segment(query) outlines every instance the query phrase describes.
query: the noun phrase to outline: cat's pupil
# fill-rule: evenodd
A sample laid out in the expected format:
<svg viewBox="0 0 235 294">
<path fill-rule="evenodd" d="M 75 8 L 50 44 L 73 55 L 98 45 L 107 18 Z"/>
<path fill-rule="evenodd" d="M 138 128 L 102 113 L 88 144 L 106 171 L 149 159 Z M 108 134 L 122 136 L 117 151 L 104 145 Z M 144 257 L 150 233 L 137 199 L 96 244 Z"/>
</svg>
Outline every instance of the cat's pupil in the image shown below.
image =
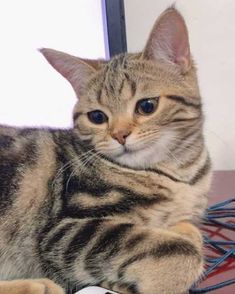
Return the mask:
<svg viewBox="0 0 235 294">
<path fill-rule="evenodd" d="M 107 121 L 108 119 L 106 115 L 101 111 L 99 110 L 94 110 L 96 111 L 92 111 L 88 113 L 88 117 L 91 122 L 97 124 L 101 124 Z"/>
<path fill-rule="evenodd" d="M 137 105 L 136 109 L 137 113 L 142 114 L 149 114 L 153 113 L 156 109 L 157 105 L 157 100 L 154 98 L 150 98 L 148 99 L 143 99 L 138 102 Z"/>
</svg>

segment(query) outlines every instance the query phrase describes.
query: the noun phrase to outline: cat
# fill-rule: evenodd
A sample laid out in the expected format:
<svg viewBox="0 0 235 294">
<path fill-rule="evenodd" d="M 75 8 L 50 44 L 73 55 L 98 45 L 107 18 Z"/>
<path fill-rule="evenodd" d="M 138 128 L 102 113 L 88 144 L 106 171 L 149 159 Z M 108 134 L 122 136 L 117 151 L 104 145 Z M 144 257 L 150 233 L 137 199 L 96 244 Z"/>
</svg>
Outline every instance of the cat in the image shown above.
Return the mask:
<svg viewBox="0 0 235 294">
<path fill-rule="evenodd" d="M 184 19 L 175 7 L 170 7 L 158 17 L 143 51 L 135 54 L 120 54 L 107 61 L 82 59 L 51 49 L 40 50 L 50 64 L 69 81 L 79 98 L 73 112 L 73 125 L 72 129 L 28 128 L 18 128 L 1 125 L 0 130 L 0 257 L 0 293 L 31 294 L 60 294 L 69 289 L 77 290 L 90 285 L 99 285 L 121 293 L 151 294 L 156 293 L 178 294 L 187 292 L 190 287 L 203 274 L 202 236 L 198 228 L 206 207 L 211 178 L 211 161 L 203 137 L 203 127 L 204 117 L 195 66 L 190 53 L 188 33 Z"/>
</svg>

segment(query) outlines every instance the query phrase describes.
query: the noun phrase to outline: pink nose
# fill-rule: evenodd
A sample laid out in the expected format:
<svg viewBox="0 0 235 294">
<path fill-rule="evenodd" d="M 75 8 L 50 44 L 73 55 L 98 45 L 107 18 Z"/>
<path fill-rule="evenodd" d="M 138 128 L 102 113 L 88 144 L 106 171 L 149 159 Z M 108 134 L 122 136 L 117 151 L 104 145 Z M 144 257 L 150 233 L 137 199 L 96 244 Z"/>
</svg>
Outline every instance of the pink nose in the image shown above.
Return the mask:
<svg viewBox="0 0 235 294">
<path fill-rule="evenodd" d="M 124 145 L 126 143 L 126 139 L 130 134 L 131 132 L 128 130 L 120 130 L 116 132 L 111 135 L 112 137 L 113 138 L 118 141 L 121 145 Z"/>
</svg>

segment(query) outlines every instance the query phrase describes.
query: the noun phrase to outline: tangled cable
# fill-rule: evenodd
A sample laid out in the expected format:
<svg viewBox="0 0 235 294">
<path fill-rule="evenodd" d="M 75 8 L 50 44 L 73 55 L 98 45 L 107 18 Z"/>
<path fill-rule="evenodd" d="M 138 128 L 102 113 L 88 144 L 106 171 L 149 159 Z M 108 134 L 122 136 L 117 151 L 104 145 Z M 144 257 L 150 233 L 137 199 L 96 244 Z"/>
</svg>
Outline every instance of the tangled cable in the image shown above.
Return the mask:
<svg viewBox="0 0 235 294">
<path fill-rule="evenodd" d="M 223 272 L 224 269 L 235 269 L 235 198 L 233 198 L 216 204 L 209 207 L 207 210 L 202 230 L 206 232 L 207 235 L 204 236 L 204 241 L 206 249 L 206 270 L 204 274 L 203 281 L 207 278 L 209 279 L 219 273 Z M 225 287 L 229 285 L 235 284 L 235 270 L 234 270 L 232 279 L 225 280 L 213 285 L 202 288 L 197 288 L 196 285 L 190 290 L 190 294 L 197 293 L 206 293 Z M 230 237 L 229 237 L 219 231 L 223 229 L 230 233 Z M 214 236 L 218 237 L 219 235 L 219 240 L 214 240 Z M 233 235 L 231 239 L 231 232 Z"/>
</svg>

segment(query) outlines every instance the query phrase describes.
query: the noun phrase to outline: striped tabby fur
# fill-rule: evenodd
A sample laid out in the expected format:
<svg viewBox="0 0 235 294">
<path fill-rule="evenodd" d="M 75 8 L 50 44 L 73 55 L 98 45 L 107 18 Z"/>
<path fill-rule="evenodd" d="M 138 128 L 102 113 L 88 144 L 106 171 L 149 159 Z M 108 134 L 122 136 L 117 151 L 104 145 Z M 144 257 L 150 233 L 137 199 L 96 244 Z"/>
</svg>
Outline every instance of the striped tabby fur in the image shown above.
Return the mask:
<svg viewBox="0 0 235 294">
<path fill-rule="evenodd" d="M 195 67 L 190 56 L 187 31 L 182 17 L 176 9 L 170 8 L 163 13 L 155 24 L 144 51 L 139 54 L 124 54 L 116 56 L 107 62 L 84 60 L 50 49 L 42 49 L 43 56 L 71 83 L 80 100 L 74 109 L 74 128 L 67 130 L 45 129 L 28 129 L 0 126 L 0 280 L 14 280 L 9 282 L 0 282 L 0 293 L 27 293 L 63 293 L 62 288 L 79 289 L 88 285 L 102 285 L 123 293 L 149 294 L 160 293 L 175 294 L 184 293 L 202 274 L 203 264 L 201 235 L 196 226 L 200 221 L 207 203 L 207 194 L 210 184 L 210 161 L 203 137 L 203 114 Z M 156 111 L 148 116 L 136 112 L 136 105 L 140 99 L 154 97 L 158 104 Z M 108 121 L 98 125 L 89 121 L 87 113 L 97 109 L 101 110 L 108 116 Z M 47 278 L 59 284 L 61 288 Z"/>
</svg>

